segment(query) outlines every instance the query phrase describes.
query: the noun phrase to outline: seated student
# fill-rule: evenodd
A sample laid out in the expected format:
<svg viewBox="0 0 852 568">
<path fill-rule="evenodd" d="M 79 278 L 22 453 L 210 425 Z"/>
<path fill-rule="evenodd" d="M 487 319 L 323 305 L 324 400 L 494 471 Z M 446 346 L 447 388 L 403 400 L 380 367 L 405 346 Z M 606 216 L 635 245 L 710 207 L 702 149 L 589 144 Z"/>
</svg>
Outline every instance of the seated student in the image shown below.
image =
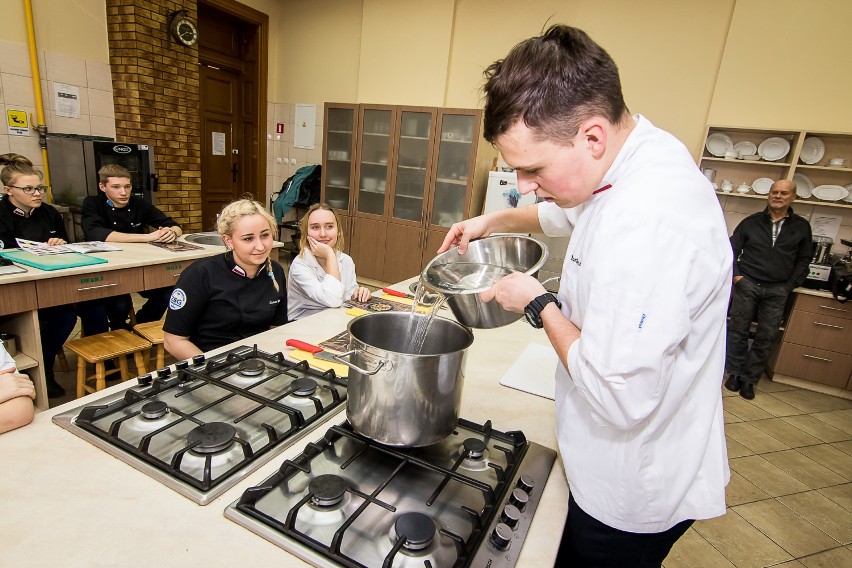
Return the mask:
<svg viewBox="0 0 852 568">
<path fill-rule="evenodd" d="M 288 319 L 295 320 L 311 315 L 330 307 L 340 307 L 346 300 L 366 301 L 371 295 L 370 290 L 357 284 L 354 263 L 351 257 L 342 251 L 344 245 L 343 236 L 339 234 L 339 220 L 331 207 L 323 202 L 312 205 L 300 221 L 300 252 L 291 264 L 288 277 Z"/>
<path fill-rule="evenodd" d="M 30 423 L 34 415 L 33 399 L 35 398 L 35 391 L 33 383 L 27 375 L 18 372 L 14 360 L 9 354 L 0 340 L 0 434 Z"/>
<path fill-rule="evenodd" d="M 225 253 L 196 261 L 182 272 L 171 295 L 164 325 L 164 345 L 166 350 L 177 359 L 182 360 L 262 332 L 287 322 L 287 295 L 286 282 L 283 268 L 269 258 L 277 228 L 275 220 L 260 203 L 249 199 L 241 199 L 226 206 L 219 215 L 217 229 L 227 248 Z"/>
<path fill-rule="evenodd" d="M 5 196 L 0 203 L 0 249 L 17 247 L 16 237 L 46 243 L 50 246 L 65 244 L 68 238 L 62 217 L 53 206 L 42 203 L 48 187 L 42 184 L 42 173 L 34 168 L 30 160 L 18 154 L 11 153 L 0 156 L 0 165 L 4 166 L 0 174 Z M 55 357 L 75 327 L 77 314 L 72 304 L 38 309 L 39 324 L 47 392 L 50 398 L 63 396 L 66 392 L 55 380 L 53 370 Z"/>
<path fill-rule="evenodd" d="M 107 164 L 98 170 L 100 194 L 86 197 L 83 203 L 81 223 L 85 240 L 116 242 L 173 242 L 183 233 L 175 221 L 160 210 L 137 196 L 133 196 L 130 173 L 125 167 L 115 164 Z M 160 320 L 166 310 L 172 287 L 141 291 L 140 296 L 147 299 L 146 304 L 136 313 L 136 322 L 142 323 Z M 130 329 L 126 319 L 133 305 L 129 294 L 109 298 L 103 303 L 109 314 L 110 327 Z M 147 227 L 155 228 L 147 233 Z"/>
</svg>

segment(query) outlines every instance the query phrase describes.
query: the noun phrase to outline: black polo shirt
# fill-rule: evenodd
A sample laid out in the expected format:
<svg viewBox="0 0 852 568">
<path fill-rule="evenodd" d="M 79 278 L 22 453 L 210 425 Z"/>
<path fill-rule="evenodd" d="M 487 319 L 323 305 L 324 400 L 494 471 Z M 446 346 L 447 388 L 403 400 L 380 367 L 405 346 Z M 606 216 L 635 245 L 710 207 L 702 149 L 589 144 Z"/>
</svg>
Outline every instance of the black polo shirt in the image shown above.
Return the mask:
<svg viewBox="0 0 852 568">
<path fill-rule="evenodd" d="M 0 200 L 0 248 L 14 248 L 19 247 L 14 239 L 19 238 L 46 243 L 51 238 L 59 238 L 67 241 L 68 238 L 62 216 L 52 205 L 45 203 L 31 210 L 29 217 L 20 209 L 15 206 L 7 196 Z"/>
<path fill-rule="evenodd" d="M 226 253 L 194 262 L 183 271 L 172 293 L 163 329 L 170 334 L 187 337 L 200 349 L 205 352 L 267 330 L 271 327 L 287 323 L 287 295 L 284 269 L 276 262 L 272 262 L 274 276 L 280 288 L 277 292 L 264 266 L 253 279 L 247 278 L 241 268 L 234 263 L 232 253 Z"/>
<path fill-rule="evenodd" d="M 86 197 L 83 202 L 81 223 L 85 240 L 100 241 L 105 241 L 111 232 L 116 231 L 121 233 L 144 234 L 149 232 L 146 227 L 156 228 L 178 226 L 176 222 L 156 207 L 137 196 L 132 196 L 126 206 L 122 208 L 115 208 L 104 192 L 100 191 L 98 195 Z"/>
<path fill-rule="evenodd" d="M 790 290 L 802 284 L 807 276 L 812 252 L 812 234 L 809 222 L 790 208 L 773 245 L 772 239 L 773 223 L 767 208 L 744 219 L 735 229 L 731 240 L 734 258 L 733 276 L 743 275 L 762 283 L 777 284 L 785 284 Z"/>
</svg>

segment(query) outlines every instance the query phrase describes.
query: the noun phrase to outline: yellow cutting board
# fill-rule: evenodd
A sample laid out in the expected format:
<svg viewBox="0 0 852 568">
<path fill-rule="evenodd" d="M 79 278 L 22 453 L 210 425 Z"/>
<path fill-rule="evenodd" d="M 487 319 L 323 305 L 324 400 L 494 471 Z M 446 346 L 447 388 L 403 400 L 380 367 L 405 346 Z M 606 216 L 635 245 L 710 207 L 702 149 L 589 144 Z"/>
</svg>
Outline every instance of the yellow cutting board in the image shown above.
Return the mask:
<svg viewBox="0 0 852 568">
<path fill-rule="evenodd" d="M 345 365 L 316 358 L 310 353 L 302 350 L 294 349 L 289 351 L 285 352 L 285 356 L 293 360 L 300 361 L 304 360 L 307 361 L 309 366 L 322 371 L 333 369 L 338 377 L 348 377 L 348 369 Z"/>
</svg>

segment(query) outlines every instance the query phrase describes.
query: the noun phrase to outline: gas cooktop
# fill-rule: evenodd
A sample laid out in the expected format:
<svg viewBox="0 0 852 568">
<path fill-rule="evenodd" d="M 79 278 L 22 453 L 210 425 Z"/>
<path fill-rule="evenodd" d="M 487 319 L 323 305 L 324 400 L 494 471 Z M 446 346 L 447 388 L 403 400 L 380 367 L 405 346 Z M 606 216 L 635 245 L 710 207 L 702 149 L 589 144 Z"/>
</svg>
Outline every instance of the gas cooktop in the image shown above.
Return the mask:
<svg viewBox="0 0 852 568">
<path fill-rule="evenodd" d="M 487 421 L 483 426 L 461 419 L 453 434 L 441 442 L 427 447 L 405 449 L 381 445 L 355 432 L 347 422 L 329 428 L 321 439 L 309 444 L 296 458 L 284 461 L 277 472 L 257 486 L 248 489 L 225 510 L 225 516 L 315 566 L 423 568 L 515 566 L 557 452 L 526 440 L 522 432 L 498 432 Z"/>
<path fill-rule="evenodd" d="M 322 372 L 309 367 L 306 362 L 290 362 L 282 353 L 270 354 L 248 346 L 242 346 L 207 359 L 203 355 L 177 363 L 175 374 L 168 368 L 136 378 L 139 385 L 53 417 L 54 422 L 202 505 L 208 503 L 292 444 L 339 408 L 346 401 L 346 382 L 331 371 Z"/>
</svg>

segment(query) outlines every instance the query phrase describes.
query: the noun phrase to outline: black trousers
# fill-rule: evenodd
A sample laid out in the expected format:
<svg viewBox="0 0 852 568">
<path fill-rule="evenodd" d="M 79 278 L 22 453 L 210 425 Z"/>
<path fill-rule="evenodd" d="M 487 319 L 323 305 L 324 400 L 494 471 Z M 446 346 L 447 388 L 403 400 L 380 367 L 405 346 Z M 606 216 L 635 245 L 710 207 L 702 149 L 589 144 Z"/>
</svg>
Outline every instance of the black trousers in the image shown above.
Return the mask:
<svg viewBox="0 0 852 568">
<path fill-rule="evenodd" d="M 675 542 L 692 526 L 693 520 L 686 520 L 661 533 L 631 533 L 610 527 L 590 516 L 578 506 L 571 495 L 569 495 L 569 507 L 561 543 L 554 566 L 560 568 L 659 568 Z"/>
</svg>

